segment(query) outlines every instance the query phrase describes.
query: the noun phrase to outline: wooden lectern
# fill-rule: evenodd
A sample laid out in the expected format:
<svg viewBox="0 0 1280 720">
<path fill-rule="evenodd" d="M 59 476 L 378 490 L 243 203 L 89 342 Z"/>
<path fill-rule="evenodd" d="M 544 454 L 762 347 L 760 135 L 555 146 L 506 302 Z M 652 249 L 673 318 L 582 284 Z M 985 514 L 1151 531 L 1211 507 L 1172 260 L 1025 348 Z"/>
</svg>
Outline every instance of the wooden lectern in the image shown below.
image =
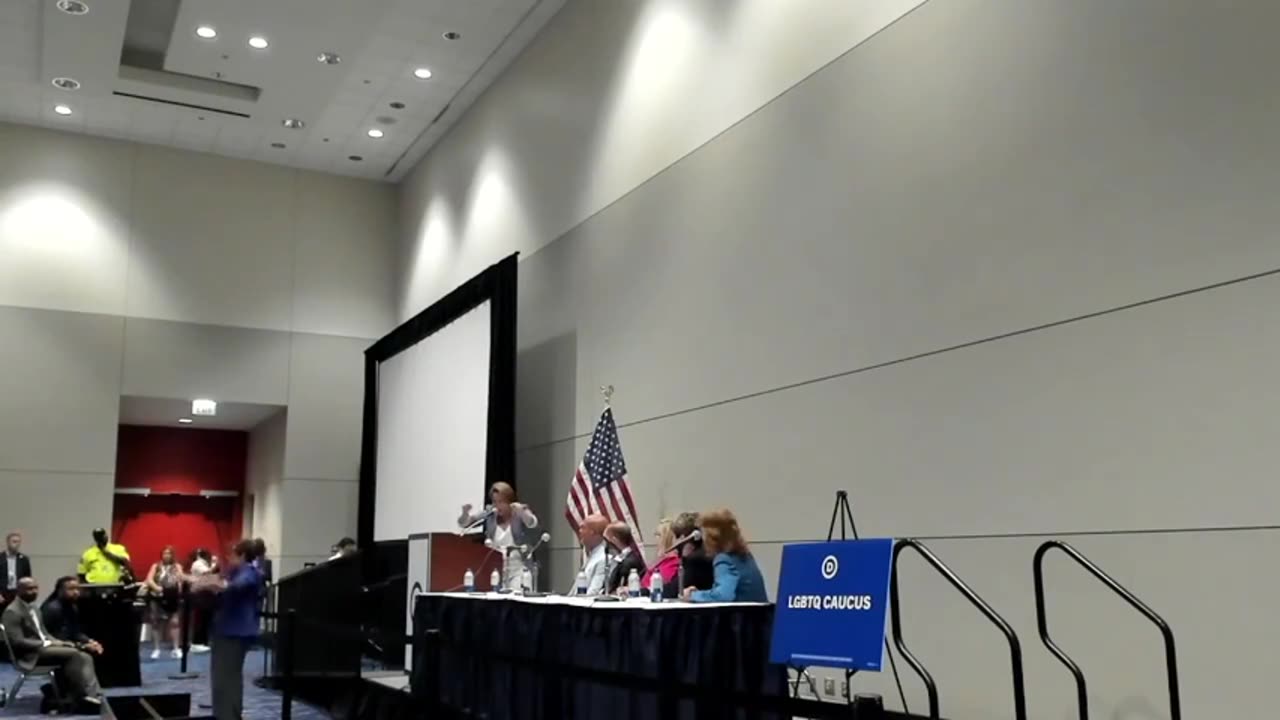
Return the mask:
<svg viewBox="0 0 1280 720">
<path fill-rule="evenodd" d="M 462 591 L 465 572 L 469 569 L 474 573 L 476 591 L 491 591 L 490 577 L 493 570 L 502 572 L 503 562 L 502 552 L 485 547 L 483 533 L 434 532 L 409 535 L 407 580 L 408 588 L 405 634 L 412 635 L 414 607 L 417 595 L 428 592 Z M 407 644 L 405 655 L 405 667 L 408 672 L 412 663 L 412 644 Z"/>
</svg>

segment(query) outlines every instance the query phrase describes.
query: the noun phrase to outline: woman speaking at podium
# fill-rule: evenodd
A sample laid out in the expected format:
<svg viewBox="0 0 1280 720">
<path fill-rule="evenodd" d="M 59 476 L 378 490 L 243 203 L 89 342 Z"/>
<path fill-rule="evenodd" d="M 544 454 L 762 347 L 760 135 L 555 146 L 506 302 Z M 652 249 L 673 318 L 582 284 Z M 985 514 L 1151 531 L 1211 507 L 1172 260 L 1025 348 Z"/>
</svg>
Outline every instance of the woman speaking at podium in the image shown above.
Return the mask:
<svg viewBox="0 0 1280 720">
<path fill-rule="evenodd" d="M 491 542 L 492 547 L 504 550 L 509 547 L 531 544 L 537 540 L 530 532 L 538 526 L 538 517 L 525 505 L 515 501 L 516 497 L 514 489 L 507 482 L 495 482 L 489 492 L 491 503 L 482 510 L 474 511 L 470 504 L 463 505 L 458 520 L 459 527 L 465 529 L 477 526 L 483 519 L 484 537 Z"/>
<path fill-rule="evenodd" d="M 510 484 L 501 481 L 493 484 L 489 493 L 491 504 L 481 511 L 473 511 L 471 504 L 462 505 L 458 522 L 459 528 L 468 529 L 482 524 L 487 545 L 502 554 L 504 584 L 509 587 L 520 584 L 527 560 L 525 556 L 529 547 L 538 545 L 538 538 L 532 531 L 537 528 L 538 518 L 527 506 L 516 501 L 516 493 Z"/>
</svg>

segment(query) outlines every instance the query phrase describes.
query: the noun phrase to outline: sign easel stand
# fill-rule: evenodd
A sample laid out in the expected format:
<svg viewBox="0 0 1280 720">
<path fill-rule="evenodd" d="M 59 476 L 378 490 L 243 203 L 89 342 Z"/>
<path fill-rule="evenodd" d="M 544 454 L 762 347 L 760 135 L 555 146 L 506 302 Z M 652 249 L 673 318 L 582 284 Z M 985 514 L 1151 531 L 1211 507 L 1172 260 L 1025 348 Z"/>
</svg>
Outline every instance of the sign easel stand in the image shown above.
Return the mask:
<svg viewBox="0 0 1280 720">
<path fill-rule="evenodd" d="M 838 490 L 832 512 L 827 538 L 828 542 L 836 540 L 835 535 L 837 516 L 840 522 L 840 541 L 849 540 L 850 533 L 853 540 L 860 540 L 846 490 Z M 896 666 L 896 661 L 890 647 L 888 637 L 884 638 L 885 650 L 890 662 L 904 712 L 908 711 L 904 690 Z M 844 686 L 845 698 L 846 703 L 851 703 L 853 694 L 850 680 L 857 670 L 846 669 Z"/>
</svg>

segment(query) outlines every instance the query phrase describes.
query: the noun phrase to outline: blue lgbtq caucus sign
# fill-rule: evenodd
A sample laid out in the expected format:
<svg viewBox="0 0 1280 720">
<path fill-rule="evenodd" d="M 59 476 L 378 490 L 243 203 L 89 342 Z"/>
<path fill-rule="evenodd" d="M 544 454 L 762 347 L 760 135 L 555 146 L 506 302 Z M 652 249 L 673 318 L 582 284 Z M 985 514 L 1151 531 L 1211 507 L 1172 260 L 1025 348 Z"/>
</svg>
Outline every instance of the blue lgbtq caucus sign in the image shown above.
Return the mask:
<svg viewBox="0 0 1280 720">
<path fill-rule="evenodd" d="M 882 665 L 885 629 L 889 603 L 889 585 L 894 541 L 889 538 L 837 542 L 788 544 L 783 549 L 778 595 L 771 646 L 771 662 L 794 666 L 817 666 L 879 671 Z"/>
</svg>

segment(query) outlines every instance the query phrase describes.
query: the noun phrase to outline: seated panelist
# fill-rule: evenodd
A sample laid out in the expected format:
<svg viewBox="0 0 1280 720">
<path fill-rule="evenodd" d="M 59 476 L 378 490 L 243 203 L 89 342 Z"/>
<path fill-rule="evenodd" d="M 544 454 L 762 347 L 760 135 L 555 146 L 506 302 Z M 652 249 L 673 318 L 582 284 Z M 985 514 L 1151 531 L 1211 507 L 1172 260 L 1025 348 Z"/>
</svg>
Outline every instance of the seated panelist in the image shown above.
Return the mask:
<svg viewBox="0 0 1280 720">
<path fill-rule="evenodd" d="M 626 522 L 616 522 L 607 526 L 604 532 L 604 539 L 615 551 L 612 563 L 612 567 L 606 582 L 606 593 L 612 594 L 627 591 L 630 572 L 635 570 L 639 578 L 644 578 L 646 568 L 644 558 L 635 546 L 632 531 Z"/>
<path fill-rule="evenodd" d="M 663 518 L 659 522 L 654 534 L 657 545 L 657 550 L 654 562 L 642 576 L 642 587 L 646 592 L 651 590 L 651 584 L 655 575 L 661 578 L 664 597 L 674 598 L 681 559 L 680 553 L 674 549 L 676 538 L 673 528 L 673 521 L 669 518 Z"/>
<path fill-rule="evenodd" d="M 709 590 L 700 590 L 690 587 L 684 589 L 684 599 L 697 603 L 768 602 L 767 591 L 763 577 L 742 533 L 737 520 L 733 513 L 725 508 L 701 514 L 699 521 L 706 551 L 713 559 L 714 582 Z"/>
<path fill-rule="evenodd" d="M 516 495 L 512 486 L 505 482 L 495 482 L 490 490 L 491 508 L 476 510 L 469 504 L 463 505 L 457 522 L 460 528 L 467 528 L 483 520 L 484 534 L 487 539 L 492 541 L 493 547 L 504 550 L 512 546 L 531 545 L 537 542 L 537 538 L 532 532 L 538 525 L 538 518 L 527 506 L 516 501 Z"/>
<path fill-rule="evenodd" d="M 680 557 L 677 582 L 664 586 L 664 596 L 669 599 L 680 598 L 684 588 L 707 590 L 712 587 L 714 580 L 712 561 L 701 539 L 684 542 L 678 550 Z M 672 523 L 673 543 L 689 538 L 699 526 L 699 515 L 693 512 L 681 512 Z"/>
</svg>

